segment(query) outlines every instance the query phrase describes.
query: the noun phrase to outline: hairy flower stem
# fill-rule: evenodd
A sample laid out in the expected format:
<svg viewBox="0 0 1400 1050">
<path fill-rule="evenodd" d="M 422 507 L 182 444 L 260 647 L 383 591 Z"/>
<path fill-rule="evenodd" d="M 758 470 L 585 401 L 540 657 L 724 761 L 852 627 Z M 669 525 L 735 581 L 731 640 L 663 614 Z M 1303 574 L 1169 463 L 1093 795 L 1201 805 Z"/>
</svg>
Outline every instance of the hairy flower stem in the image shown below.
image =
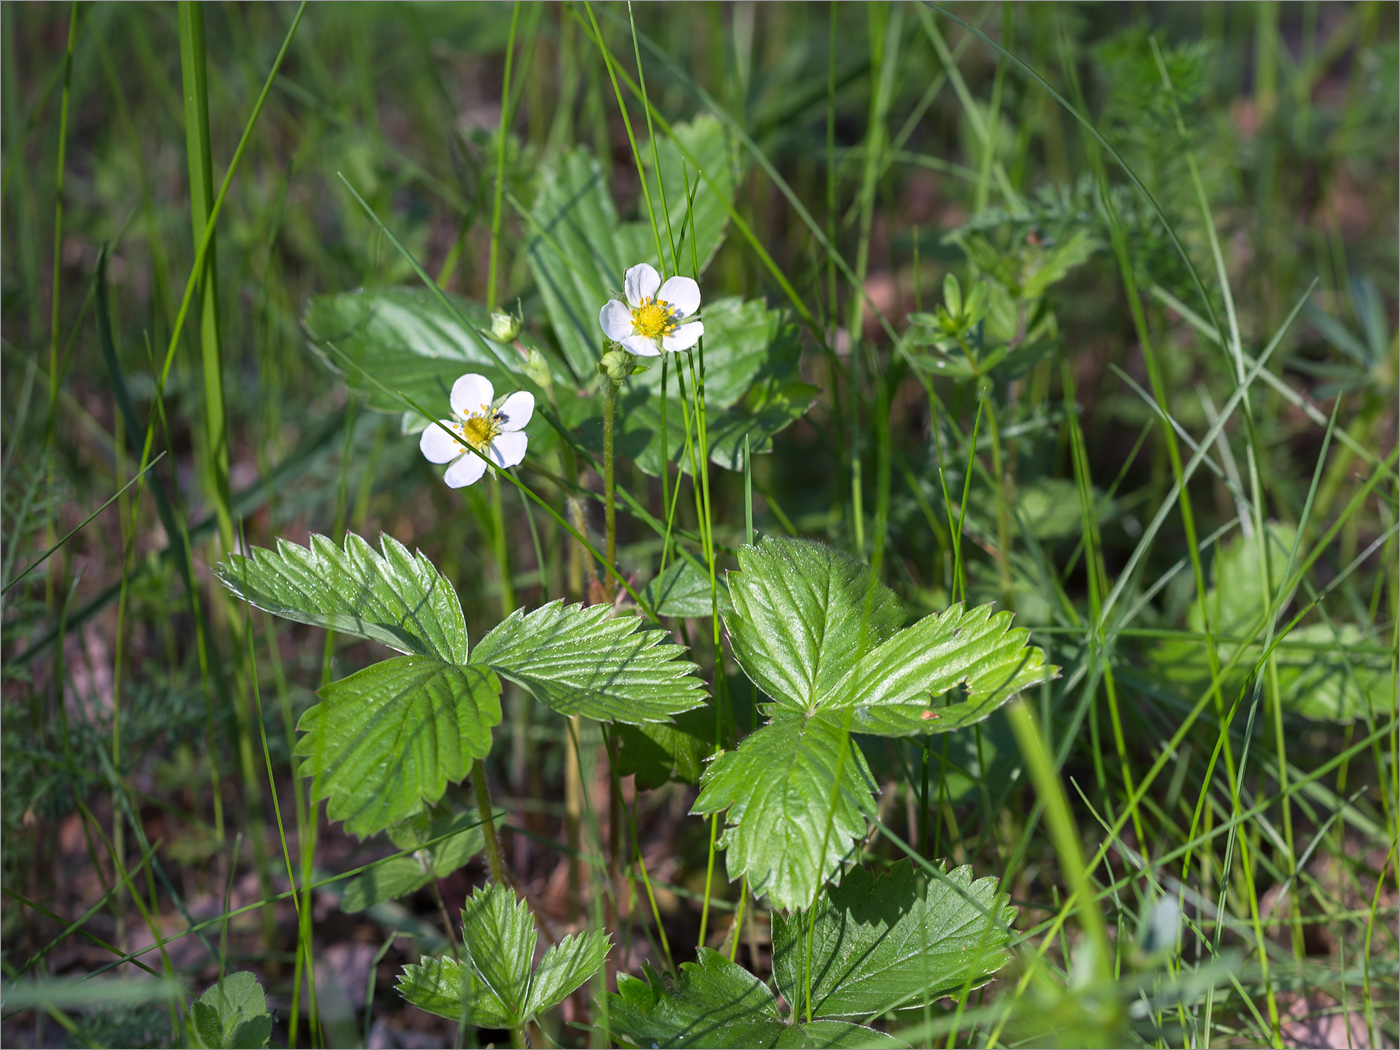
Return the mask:
<svg viewBox="0 0 1400 1050">
<path fill-rule="evenodd" d="M 605 531 L 606 541 L 605 552 L 607 561 L 616 566 L 615 459 L 614 452 L 614 422 L 617 385 L 609 379 L 604 382 L 603 444 Z M 604 579 L 605 593 L 611 598 L 616 587 L 609 576 Z"/>
<path fill-rule="evenodd" d="M 474 760 L 471 773 L 475 797 L 482 826 L 489 870 L 493 881 L 502 885 L 510 885 L 506 875 L 500 847 L 494 823 L 493 812 L 484 765 L 480 760 Z"/>
</svg>

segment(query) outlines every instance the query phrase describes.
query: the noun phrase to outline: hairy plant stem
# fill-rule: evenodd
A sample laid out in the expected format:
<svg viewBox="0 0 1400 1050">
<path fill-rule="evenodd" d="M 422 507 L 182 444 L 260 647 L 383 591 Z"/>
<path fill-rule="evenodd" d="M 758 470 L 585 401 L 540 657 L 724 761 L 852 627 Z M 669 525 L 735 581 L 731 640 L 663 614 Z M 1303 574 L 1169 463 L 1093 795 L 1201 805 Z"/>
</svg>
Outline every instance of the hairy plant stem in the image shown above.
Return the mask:
<svg viewBox="0 0 1400 1050">
<path fill-rule="evenodd" d="M 502 885 L 510 885 L 506 873 L 494 823 L 493 812 L 485 768 L 480 759 L 473 761 L 471 774 L 478 812 L 481 820 L 489 870 L 493 881 Z"/>
<path fill-rule="evenodd" d="M 610 378 L 604 382 L 603 398 L 604 404 L 603 428 L 604 492 L 605 527 L 605 553 L 609 564 L 616 564 L 615 460 L 614 445 L 614 422 L 617 385 Z M 604 592 L 610 600 L 616 590 L 611 578 L 604 578 Z"/>
</svg>

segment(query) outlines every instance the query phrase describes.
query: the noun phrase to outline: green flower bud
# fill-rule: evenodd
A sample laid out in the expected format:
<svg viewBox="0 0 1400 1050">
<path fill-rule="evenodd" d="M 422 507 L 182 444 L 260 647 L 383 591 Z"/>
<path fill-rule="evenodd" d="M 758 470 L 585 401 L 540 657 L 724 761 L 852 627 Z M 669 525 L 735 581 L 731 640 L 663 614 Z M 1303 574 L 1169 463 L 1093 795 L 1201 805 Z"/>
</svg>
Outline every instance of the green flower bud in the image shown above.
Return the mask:
<svg viewBox="0 0 1400 1050">
<path fill-rule="evenodd" d="M 599 373 L 606 376 L 613 382 L 619 385 L 624 382 L 629 375 L 633 374 L 634 356 L 625 350 L 616 347 L 605 352 L 598 365 Z"/>
<path fill-rule="evenodd" d="M 519 334 L 521 325 L 520 319 L 510 314 L 502 312 L 492 312 L 491 317 L 491 334 L 496 341 L 503 343 L 512 343 Z"/>
</svg>

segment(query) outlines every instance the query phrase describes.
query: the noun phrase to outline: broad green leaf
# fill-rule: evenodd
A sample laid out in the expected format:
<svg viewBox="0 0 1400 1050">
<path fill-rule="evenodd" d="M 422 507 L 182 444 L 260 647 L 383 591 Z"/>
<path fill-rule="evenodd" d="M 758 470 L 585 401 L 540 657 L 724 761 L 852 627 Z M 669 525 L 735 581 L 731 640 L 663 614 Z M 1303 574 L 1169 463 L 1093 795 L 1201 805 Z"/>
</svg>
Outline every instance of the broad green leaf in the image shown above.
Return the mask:
<svg viewBox="0 0 1400 1050">
<path fill-rule="evenodd" d="M 356 534 L 347 533 L 342 551 L 326 536 L 312 534 L 308 548 L 279 539 L 276 552 L 254 547 L 250 556 L 231 555 L 215 569 L 224 586 L 253 605 L 288 619 L 376 641 L 398 651 L 458 664 L 466 663 L 468 643 L 464 616 L 455 590 L 422 553 L 413 554 L 391 537 L 381 534 L 382 555 Z"/>
<path fill-rule="evenodd" d="M 813 711 L 849 673 L 862 656 L 895 634 L 905 616 L 898 598 L 863 564 L 845 553 L 812 541 L 767 537 L 756 547 L 742 547 L 738 554 L 740 571 L 728 575 L 733 610 L 724 615 L 735 657 L 754 684 L 785 708 Z"/>
<path fill-rule="evenodd" d="M 625 260 L 618 255 L 617 236 L 620 223 L 601 165 L 585 150 L 575 148 L 542 170 L 525 252 L 563 355 L 580 382 L 595 374 L 603 340 L 598 319 L 602 305 L 622 287 L 625 269 L 639 260 Z"/>
<path fill-rule="evenodd" d="M 619 776 L 635 775 L 636 788 L 646 790 L 654 789 L 669 781 L 694 784 L 699 782 L 704 766 L 704 761 L 715 749 L 716 719 L 712 708 L 707 705 L 675 716 L 671 721 L 631 725 L 618 724 L 611 729 L 617 747 L 616 768 Z"/>
<path fill-rule="evenodd" d="M 658 721 L 704 704 L 704 683 L 692 673 L 695 665 L 681 658 L 685 650 L 670 642 L 665 631 L 644 628 L 635 616 L 615 616 L 611 605 L 573 606 L 557 600 L 529 613 L 517 610 L 484 637 L 472 652 L 471 665 L 487 667 L 515 682 L 560 713 L 635 724 Z"/>
<path fill-rule="evenodd" d="M 701 947 L 697 950 L 698 962 L 682 964 L 680 978 L 670 985 L 648 968 L 646 981 L 619 973 L 617 993 L 608 995 L 610 1028 L 642 1047 L 775 1047 L 785 1028 L 774 995 L 763 983 L 747 971 L 711 949 Z"/>
<path fill-rule="evenodd" d="M 984 719 L 1021 690 L 1055 676 L 1060 668 L 1045 663 L 1043 650 L 1026 645 L 1028 630 L 1010 628 L 1013 613 L 1005 611 L 992 614 L 990 604 L 968 610 L 960 603 L 941 614 L 929 616 L 904 629 L 861 658 L 821 706 L 820 715 L 841 724 L 847 708 L 854 708 L 853 731 L 886 736 L 906 736 L 924 732 L 949 732 Z M 966 686 L 962 696 L 943 696 L 956 685 Z"/>
<path fill-rule="evenodd" d="M 532 978 L 526 1015 L 532 1017 L 558 1004 L 589 979 L 601 968 L 611 946 L 610 934 L 597 930 L 588 930 L 579 934 L 566 936 L 546 951 Z"/>
<path fill-rule="evenodd" d="M 191 1005 L 190 1017 L 192 1026 L 201 1046 L 214 1050 L 218 1048 L 260 1048 L 266 1046 L 272 1033 L 273 1017 L 267 1010 L 265 993 L 253 973 L 241 971 L 227 974 Z"/>
<path fill-rule="evenodd" d="M 313 776 L 312 797 L 328 799 L 327 816 L 344 822 L 347 830 L 362 837 L 386 828 L 437 802 L 448 784 L 465 778 L 472 761 L 485 756 L 491 747 L 491 728 L 501 720 L 498 679 L 487 667 L 458 666 L 427 657 L 405 656 L 386 660 L 322 688 L 322 702 L 307 710 L 298 724 L 304 735 L 297 745 L 304 775 Z"/>
<path fill-rule="evenodd" d="M 501 1005 L 511 1026 L 521 1023 L 527 1017 L 532 961 L 538 937 L 528 905 L 508 886 L 492 883 L 477 889 L 465 902 L 462 911 L 462 935 L 465 954 L 473 972 Z"/>
<path fill-rule="evenodd" d="M 646 966 L 644 980 L 619 973 L 617 993 L 608 994 L 610 1027 L 639 1047 L 774 1048 L 839 1047 L 896 1047 L 904 1045 L 873 1029 L 836 1020 L 789 1024 L 782 1018 L 776 998 L 764 983 L 744 969 L 711 949 L 700 947 L 695 963 L 682 963 L 679 980 L 667 980 Z"/>
<path fill-rule="evenodd" d="M 641 594 L 660 617 L 710 617 L 713 609 L 709 574 L 686 559 L 677 559 L 657 578 L 652 580 Z M 720 609 L 728 605 L 727 585 L 723 573 L 718 573 L 715 582 Z"/>
<path fill-rule="evenodd" d="M 341 909 L 348 913 L 358 912 L 381 902 L 406 896 L 424 886 L 433 878 L 444 878 L 464 866 L 471 857 L 482 850 L 484 843 L 478 816 L 465 812 L 435 823 L 425 837 L 429 839 L 456 831 L 444 840 L 411 855 L 394 858 L 377 865 L 346 883 L 341 902 Z"/>
<path fill-rule="evenodd" d="M 990 877 L 973 881 L 971 867 L 958 867 L 941 880 L 916 870 L 910 860 L 899 861 L 877 876 L 858 866 L 817 901 L 815 917 L 806 909 L 773 914 L 774 977 L 779 991 L 798 1012 L 806 1014 L 808 931 L 811 923 L 811 1003 L 813 1015 L 827 1017 L 865 1017 L 923 1005 L 982 986 L 1009 958 L 1006 948 L 1015 911 Z"/>
<path fill-rule="evenodd" d="M 873 782 L 859 747 L 834 722 L 777 709 L 772 722 L 747 736 L 735 750 L 715 757 L 702 778 L 702 789 L 691 812 L 705 814 L 728 810 L 723 838 L 730 881 L 747 875 L 754 896 L 767 895 L 775 907 L 792 908 L 810 905 L 819 887 L 831 878 L 866 829 L 866 812 L 873 810 Z"/>
<path fill-rule="evenodd" d="M 479 1027 L 501 1029 L 510 1028 L 513 1022 L 507 1009 L 480 980 L 469 966 L 447 956 L 434 957 L 426 956 L 417 964 L 406 964 L 398 977 L 397 987 L 403 998 L 416 1007 L 453 1021 L 464 1020 Z"/>
<path fill-rule="evenodd" d="M 1220 546 L 1211 568 L 1213 587 L 1206 593 L 1206 604 L 1214 634 L 1238 635 L 1260 617 L 1267 603 L 1273 600 L 1281 583 L 1288 556 L 1296 537 L 1296 530 L 1291 526 L 1272 522 L 1265 528 L 1270 540 L 1267 549 L 1269 575 L 1267 593 L 1260 561 L 1262 551 L 1257 536 L 1237 536 Z M 1204 633 L 1205 626 L 1199 604 L 1193 604 L 1188 614 L 1188 622 L 1193 632 Z M 1234 653 L 1234 645 L 1222 646 L 1222 660 Z"/>
<path fill-rule="evenodd" d="M 692 275 L 691 228 L 695 233 L 695 254 L 702 274 L 723 241 L 729 216 L 724 205 L 732 201 L 737 182 L 736 153 L 722 124 L 716 117 L 701 115 L 690 122 L 673 125 L 673 132 L 691 159 L 687 159 L 671 136 L 659 136 L 657 142 L 662 184 L 658 185 L 650 141 L 640 149 L 667 259 L 666 272 L 673 270 L 665 215 L 670 217 L 670 233 L 674 236 L 681 273 Z M 648 261 L 659 267 L 644 201 L 639 204 L 640 220 L 637 224 L 647 251 L 635 257 L 633 262 Z M 697 164 L 709 178 L 708 183 L 697 170 Z M 662 212 L 662 186 L 664 190 L 666 211 Z M 706 327 L 709 332 L 709 316 L 706 312 Z M 687 199 L 687 178 L 691 195 Z M 719 190 L 718 196 L 710 183 Z"/>
<path fill-rule="evenodd" d="M 514 346 L 500 343 L 490 337 L 490 313 L 484 306 L 458 296 L 448 296 L 457 311 L 447 308 L 436 295 L 418 288 L 392 287 L 313 297 L 302 319 L 313 346 L 331 369 L 344 375 L 349 386 L 366 394 L 368 406 L 379 411 L 400 412 L 405 406 L 391 394 L 401 393 L 430 411 L 440 409 L 446 415 L 448 394 L 456 378 L 469 371 L 485 375 L 500 393 L 533 385 L 525 372 L 525 356 Z M 569 381 L 568 373 L 546 355 L 554 379 Z M 528 349 L 538 349 L 523 331 L 519 341 Z M 503 373 L 499 361 L 512 371 Z"/>
</svg>

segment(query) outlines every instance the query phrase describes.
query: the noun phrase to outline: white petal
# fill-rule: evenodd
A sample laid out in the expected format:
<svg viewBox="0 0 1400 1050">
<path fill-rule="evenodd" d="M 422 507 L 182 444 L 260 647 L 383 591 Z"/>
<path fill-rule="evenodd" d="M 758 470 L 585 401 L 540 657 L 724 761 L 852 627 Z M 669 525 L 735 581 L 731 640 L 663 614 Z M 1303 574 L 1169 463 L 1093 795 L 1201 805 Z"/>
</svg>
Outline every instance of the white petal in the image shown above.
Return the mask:
<svg viewBox="0 0 1400 1050">
<path fill-rule="evenodd" d="M 525 391 L 518 391 L 508 396 L 497 411 L 497 418 L 502 429 L 507 432 L 518 431 L 524 428 L 531 419 L 535 403 L 534 395 Z"/>
<path fill-rule="evenodd" d="M 619 342 L 631 334 L 633 330 L 631 312 L 626 305 L 618 300 L 614 299 L 608 301 L 601 310 L 599 317 L 600 325 L 607 338 Z"/>
<path fill-rule="evenodd" d="M 494 397 L 494 390 L 490 381 L 484 376 L 477 374 L 467 374 L 460 377 L 453 385 L 450 398 L 451 406 L 455 412 L 467 417 L 480 412 L 483 406 L 489 406 Z"/>
<path fill-rule="evenodd" d="M 420 437 L 420 449 L 425 457 L 432 463 L 439 464 L 448 462 L 462 454 L 465 447 L 443 428 L 451 425 L 451 421 L 444 420 L 430 424 Z"/>
<path fill-rule="evenodd" d="M 700 293 L 698 285 L 692 278 L 681 276 L 673 276 L 662 285 L 658 293 L 659 299 L 667 303 L 677 318 L 684 318 L 696 312 L 700 305 Z"/>
<path fill-rule="evenodd" d="M 703 334 L 704 330 L 703 322 L 695 321 L 678 327 L 673 333 L 663 336 L 663 345 L 665 350 L 669 352 L 676 352 L 688 350 L 694 346 Z"/>
<path fill-rule="evenodd" d="M 651 339 L 641 335 L 631 335 L 620 342 L 628 351 L 637 356 L 650 357 L 660 356 L 661 352 L 655 339 Z"/>
<path fill-rule="evenodd" d="M 660 274 L 650 264 L 642 263 L 628 269 L 625 276 L 625 293 L 629 303 L 634 308 L 640 307 L 644 298 L 654 299 L 661 284 Z"/>
<path fill-rule="evenodd" d="M 447 471 L 443 479 L 451 488 L 459 488 L 471 485 L 482 477 L 485 472 L 487 464 L 483 458 L 469 451 L 458 459 Z"/>
<path fill-rule="evenodd" d="M 503 468 L 511 467 L 521 462 L 525 455 L 528 439 L 525 434 L 518 432 L 502 432 L 492 441 L 488 453 L 493 464 Z"/>
</svg>

